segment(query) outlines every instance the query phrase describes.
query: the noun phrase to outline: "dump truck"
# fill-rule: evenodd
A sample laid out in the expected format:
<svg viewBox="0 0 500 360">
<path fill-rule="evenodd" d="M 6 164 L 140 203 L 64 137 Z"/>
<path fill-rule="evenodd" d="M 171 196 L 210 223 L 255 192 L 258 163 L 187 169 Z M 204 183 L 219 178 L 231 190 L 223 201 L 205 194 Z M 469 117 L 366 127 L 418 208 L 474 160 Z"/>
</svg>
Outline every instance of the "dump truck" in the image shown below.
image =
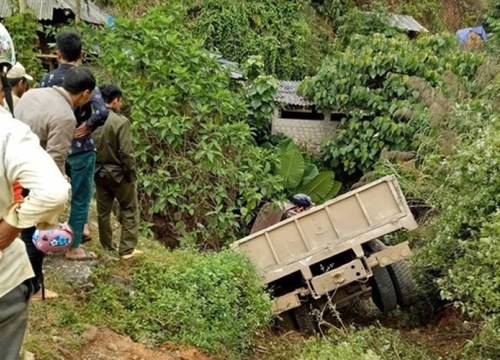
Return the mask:
<svg viewBox="0 0 500 360">
<path fill-rule="evenodd" d="M 245 255 L 255 267 L 262 280 L 273 296 L 272 312 L 276 315 L 287 314 L 292 316 L 296 327 L 304 331 L 310 331 L 313 326 L 309 305 L 320 299 L 329 301 L 339 307 L 363 294 L 370 293 L 376 306 L 384 313 L 394 310 L 398 305 L 405 307 L 410 305 L 414 296 L 414 284 L 409 267 L 405 260 L 412 254 L 407 241 L 393 246 L 387 246 L 378 238 L 400 229 L 413 230 L 417 225 L 395 176 L 386 176 L 268 227 L 230 244 L 233 249 Z"/>
</svg>

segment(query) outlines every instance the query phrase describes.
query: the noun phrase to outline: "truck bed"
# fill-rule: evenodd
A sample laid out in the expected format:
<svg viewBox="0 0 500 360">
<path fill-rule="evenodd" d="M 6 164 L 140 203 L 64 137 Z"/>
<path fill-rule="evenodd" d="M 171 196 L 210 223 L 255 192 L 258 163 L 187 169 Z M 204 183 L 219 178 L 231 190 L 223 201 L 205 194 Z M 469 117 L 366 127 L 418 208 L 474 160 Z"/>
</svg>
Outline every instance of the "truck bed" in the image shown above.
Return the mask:
<svg viewBox="0 0 500 360">
<path fill-rule="evenodd" d="M 311 279 L 310 266 L 334 255 L 352 249 L 359 258 L 363 256 L 361 244 L 402 228 L 409 230 L 415 229 L 417 225 L 409 209 L 395 176 L 387 176 L 328 201 L 307 211 L 237 241 L 231 245 L 232 248 L 245 254 L 256 267 L 263 280 L 267 284 L 298 271 L 302 272 L 304 279 Z"/>
</svg>

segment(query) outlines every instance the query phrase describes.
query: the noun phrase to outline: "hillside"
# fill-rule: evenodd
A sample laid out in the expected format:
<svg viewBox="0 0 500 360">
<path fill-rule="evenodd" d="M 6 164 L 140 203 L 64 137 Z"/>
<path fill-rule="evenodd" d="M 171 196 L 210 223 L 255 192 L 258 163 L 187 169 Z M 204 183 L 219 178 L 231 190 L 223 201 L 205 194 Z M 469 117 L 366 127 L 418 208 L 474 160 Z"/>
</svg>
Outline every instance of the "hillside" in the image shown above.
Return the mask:
<svg viewBox="0 0 500 360">
<path fill-rule="evenodd" d="M 102 28 L 83 26 L 79 28 L 87 42 L 99 50 L 99 56 L 85 58 L 102 82 L 113 82 L 122 88 L 132 128 L 141 214 L 141 244 L 145 256 L 126 262 L 103 250 L 96 240 L 88 246 L 100 255 L 97 262 L 70 264 L 53 255 L 47 263 L 47 285 L 61 294 L 60 300 L 33 304 L 25 348 L 41 359 L 189 359 L 271 360 L 292 359 L 494 360 L 500 352 L 500 278 L 497 272 L 500 256 L 500 151 L 500 63 L 500 3 L 458 1 L 386 1 L 381 13 L 368 1 L 240 1 L 226 0 L 152 1 L 99 1 L 117 16 L 114 26 Z M 420 228 L 411 232 L 400 231 L 381 238 L 388 246 L 408 241 L 413 251 L 411 266 L 416 281 L 415 304 L 383 315 L 369 298 L 355 298 L 345 310 L 330 302 L 321 307 L 302 298 L 306 311 L 323 336 L 304 335 L 270 317 L 271 289 L 265 288 L 251 263 L 228 248 L 232 242 L 247 235 L 259 210 L 268 202 L 280 202 L 301 191 L 309 194 L 321 203 L 334 194 L 389 174 L 397 178 Z M 299 92 L 322 109 L 344 111 L 334 136 L 323 142 L 317 153 L 309 153 L 282 135 L 271 133 L 271 118 L 276 106 L 277 78 L 303 79 Z M 461 47 L 453 33 L 457 26 L 476 25 L 478 17 L 488 28 L 488 41 L 468 50 Z M 387 11 L 411 14 L 433 32 L 414 37 L 387 25 Z M 234 81 L 214 56 L 214 51 L 238 63 L 247 81 Z M 10 23 L 25 29 L 16 36 L 35 35 L 36 22 L 14 22 Z M 20 54 L 33 56 L 33 49 L 18 39 Z"/>
</svg>

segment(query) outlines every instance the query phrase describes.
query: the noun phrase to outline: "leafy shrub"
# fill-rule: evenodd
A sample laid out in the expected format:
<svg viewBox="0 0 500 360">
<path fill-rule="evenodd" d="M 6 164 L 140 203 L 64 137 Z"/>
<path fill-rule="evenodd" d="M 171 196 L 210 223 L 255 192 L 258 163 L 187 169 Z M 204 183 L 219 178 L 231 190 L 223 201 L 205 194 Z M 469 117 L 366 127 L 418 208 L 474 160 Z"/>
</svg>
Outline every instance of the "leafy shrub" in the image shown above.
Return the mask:
<svg viewBox="0 0 500 360">
<path fill-rule="evenodd" d="M 307 341 L 303 349 L 298 357 L 301 360 L 314 360 L 318 359 L 327 360 L 343 359 L 348 360 L 420 360 L 426 360 L 434 358 L 422 350 L 411 346 L 402 340 L 399 334 L 395 331 L 372 327 L 368 327 L 361 330 L 350 329 L 349 334 L 339 333 L 329 333 L 325 338 L 314 338 Z"/>
<path fill-rule="evenodd" d="M 319 21 L 311 6 L 306 2 L 294 0 L 273 0 L 244 1 L 224 0 L 209 0 L 204 2 L 193 1 L 187 11 L 193 33 L 201 38 L 208 49 L 218 51 L 224 56 L 231 60 L 241 63 L 252 55 L 263 55 L 265 66 L 265 72 L 283 79 L 301 79 L 305 75 L 313 73 L 321 60 L 329 50 L 328 36 L 326 31 L 318 25 Z"/>
<path fill-rule="evenodd" d="M 16 52 L 17 61 L 21 63 L 26 69 L 27 73 L 34 77 L 34 82 L 41 78 L 42 72 L 42 67 L 41 60 L 36 56 L 38 53 L 39 40 L 37 32 L 42 30 L 41 26 L 31 11 L 27 11 L 22 13 L 17 13 L 5 19 L 3 23 L 11 36 L 13 41 Z"/>
<path fill-rule="evenodd" d="M 433 210 L 430 216 L 426 217 L 417 244 L 421 246 L 414 260 L 421 285 L 431 301 L 437 297 L 454 303 L 470 315 L 477 318 L 490 317 L 498 313 L 500 278 L 492 269 L 498 267 L 499 236 L 498 231 L 500 195 L 500 183 L 497 175 L 500 158 L 497 150 L 499 146 L 500 123 L 497 114 L 491 107 L 497 99 L 490 94 L 500 84 L 498 76 L 495 81 L 477 95 L 452 109 L 439 121 L 433 122 L 417 134 L 422 140 L 418 155 L 419 161 L 411 164 L 391 164 L 386 161 L 378 163 L 376 171 L 381 176 L 385 171 L 396 172 L 405 193 L 422 200 Z"/>
<path fill-rule="evenodd" d="M 488 34 L 487 48 L 490 53 L 494 56 L 500 55 L 500 3 L 494 0 L 490 0 L 490 6 L 489 10 L 486 15 L 485 23 L 485 27 Z"/>
<path fill-rule="evenodd" d="M 135 339 L 158 345 L 166 341 L 180 342 L 201 348 L 211 353 L 236 352 L 245 350 L 255 331 L 270 321 L 270 301 L 264 291 L 261 281 L 256 277 L 253 267 L 241 255 L 229 250 L 214 254 L 183 250 L 169 252 L 158 250 L 153 257 L 146 257 L 139 263 L 134 264 L 129 270 L 131 274 L 130 282 L 123 286 L 114 285 L 109 274 L 99 274 L 97 287 L 90 294 L 88 311 L 92 314 L 106 314 L 105 318 L 95 319 L 110 326 L 116 331 L 127 334 Z"/>
<path fill-rule="evenodd" d="M 126 101 L 134 105 L 129 112 L 132 122 L 133 137 L 136 148 L 137 170 L 141 209 L 155 225 L 153 231 L 164 239 L 176 238 L 182 243 L 216 248 L 237 238 L 252 218 L 252 213 L 263 199 L 271 198 L 281 188 L 276 178 L 270 174 L 271 164 L 275 162 L 272 151 L 259 148 L 254 143 L 249 126 L 245 122 L 246 108 L 242 89 L 235 91 L 228 74 L 222 70 L 214 58 L 182 28 L 182 14 L 173 7 L 159 7 L 138 20 L 119 20 L 102 34 L 100 59 L 107 70 L 106 76 L 115 82 L 123 89 Z"/>
<path fill-rule="evenodd" d="M 379 33 L 388 36 L 395 36 L 402 33 L 403 31 L 390 25 L 389 16 L 388 14 L 381 12 L 367 12 L 355 7 L 347 9 L 345 13 L 340 15 L 335 21 L 337 25 L 336 30 L 336 34 L 341 44 L 349 44 L 354 34 L 361 35 L 371 35 L 375 33 Z"/>
<path fill-rule="evenodd" d="M 438 205 L 442 212 L 436 223 L 436 232 L 434 238 L 428 242 L 424 259 L 427 267 L 442 269 L 442 278 L 438 280 L 444 298 L 455 301 L 466 311 L 472 315 L 479 316 L 497 313 L 500 309 L 499 304 L 500 277 L 492 269 L 498 266 L 500 238 L 499 206 L 500 202 L 500 180 L 496 174 L 500 163 L 500 157 L 497 150 L 500 145 L 500 123 L 495 115 L 488 118 L 482 118 L 483 122 L 473 134 L 464 134 L 464 141 L 453 156 L 449 157 L 443 165 L 444 180 L 436 196 Z"/>
<path fill-rule="evenodd" d="M 334 173 L 331 171 L 324 171 L 320 172 L 317 166 L 309 159 L 302 154 L 297 145 L 296 146 L 290 138 L 280 143 L 277 149 L 279 158 L 279 162 L 276 167 L 275 171 L 278 176 L 283 179 L 283 186 L 291 195 L 299 193 L 304 193 L 310 196 L 314 203 L 320 204 L 334 197 L 340 189 L 341 183 L 334 180 Z"/>
<path fill-rule="evenodd" d="M 392 150 L 415 150 L 421 142 L 414 135 L 421 129 L 425 128 L 428 120 L 427 110 L 420 99 L 420 93 L 412 85 L 413 79 L 419 78 L 431 86 L 444 86 L 443 74 L 448 70 L 452 72 L 461 80 L 467 80 L 472 78 L 484 57 L 479 54 L 466 53 L 459 51 L 457 41 L 451 37 L 435 36 L 422 37 L 416 41 L 411 41 L 404 37 L 389 37 L 379 34 L 371 36 L 354 36 L 345 51 L 337 53 L 325 61 L 317 75 L 304 81 L 301 86 L 305 95 L 316 102 L 323 109 L 343 112 L 345 115 L 334 139 L 324 144 L 322 152 L 323 160 L 338 173 L 352 174 L 356 172 L 366 172 L 371 169 L 383 149 Z"/>
<path fill-rule="evenodd" d="M 481 316 L 500 313 L 500 276 L 490 269 L 498 269 L 500 258 L 500 209 L 494 215 L 485 217 L 485 223 L 477 237 L 459 241 L 456 251 L 462 255 L 448 272 L 447 277 L 440 281 L 443 298 L 453 300 L 457 299 L 462 308 L 472 315 Z"/>
<path fill-rule="evenodd" d="M 497 340 L 500 339 L 500 316 L 497 314 L 486 322 L 481 330 L 473 339 L 469 340 L 465 346 L 462 356 L 464 359 L 473 360 L 489 360 L 497 358 L 500 351 L 500 342 Z"/>
<path fill-rule="evenodd" d="M 274 111 L 274 98 L 278 89 L 278 82 L 274 77 L 261 75 L 250 82 L 247 92 L 248 114 L 248 122 L 252 129 L 255 139 L 258 144 L 263 144 L 269 141 L 271 134 L 271 124 Z"/>
</svg>

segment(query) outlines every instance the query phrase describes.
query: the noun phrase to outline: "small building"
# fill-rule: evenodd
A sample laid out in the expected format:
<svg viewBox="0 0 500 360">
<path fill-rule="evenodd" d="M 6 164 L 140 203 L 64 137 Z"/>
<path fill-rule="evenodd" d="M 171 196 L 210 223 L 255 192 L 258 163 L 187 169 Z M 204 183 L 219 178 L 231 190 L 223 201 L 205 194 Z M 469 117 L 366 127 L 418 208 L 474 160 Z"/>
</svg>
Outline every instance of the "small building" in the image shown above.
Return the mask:
<svg viewBox="0 0 500 360">
<path fill-rule="evenodd" d="M 321 143 L 324 139 L 333 137 L 343 115 L 339 113 L 323 112 L 318 109 L 315 103 L 299 95 L 296 91 L 301 81 L 279 81 L 279 88 L 275 98 L 276 105 L 272 121 L 272 133 L 275 134 L 281 133 L 293 139 L 296 143 L 305 147 L 314 152 L 318 150 Z"/>
<path fill-rule="evenodd" d="M 102 25 L 106 23 L 109 15 L 91 1 L 85 0 L 24 0 L 23 2 L 26 7 L 32 11 L 37 19 L 42 22 L 56 22 L 54 23 L 64 22 L 68 19 L 74 19 L 78 15 L 81 20 L 88 23 Z M 0 18 L 5 18 L 11 16 L 17 8 L 12 0 L 0 0 Z M 80 7 L 78 10 L 78 3 Z"/>
<path fill-rule="evenodd" d="M 98 26 L 102 26 L 108 23 L 112 17 L 96 5 L 91 0 L 24 0 L 20 2 L 9 0 L 0 0 L 0 18 L 3 19 L 10 17 L 20 10 L 21 5 L 32 12 L 39 23 L 45 26 L 64 26 L 77 19 L 89 24 Z M 57 63 L 53 45 L 55 40 L 53 34 L 48 36 L 44 31 L 38 31 L 40 53 L 37 55 L 48 70 L 53 70 Z M 86 53 L 92 52 L 87 49 Z"/>
</svg>

